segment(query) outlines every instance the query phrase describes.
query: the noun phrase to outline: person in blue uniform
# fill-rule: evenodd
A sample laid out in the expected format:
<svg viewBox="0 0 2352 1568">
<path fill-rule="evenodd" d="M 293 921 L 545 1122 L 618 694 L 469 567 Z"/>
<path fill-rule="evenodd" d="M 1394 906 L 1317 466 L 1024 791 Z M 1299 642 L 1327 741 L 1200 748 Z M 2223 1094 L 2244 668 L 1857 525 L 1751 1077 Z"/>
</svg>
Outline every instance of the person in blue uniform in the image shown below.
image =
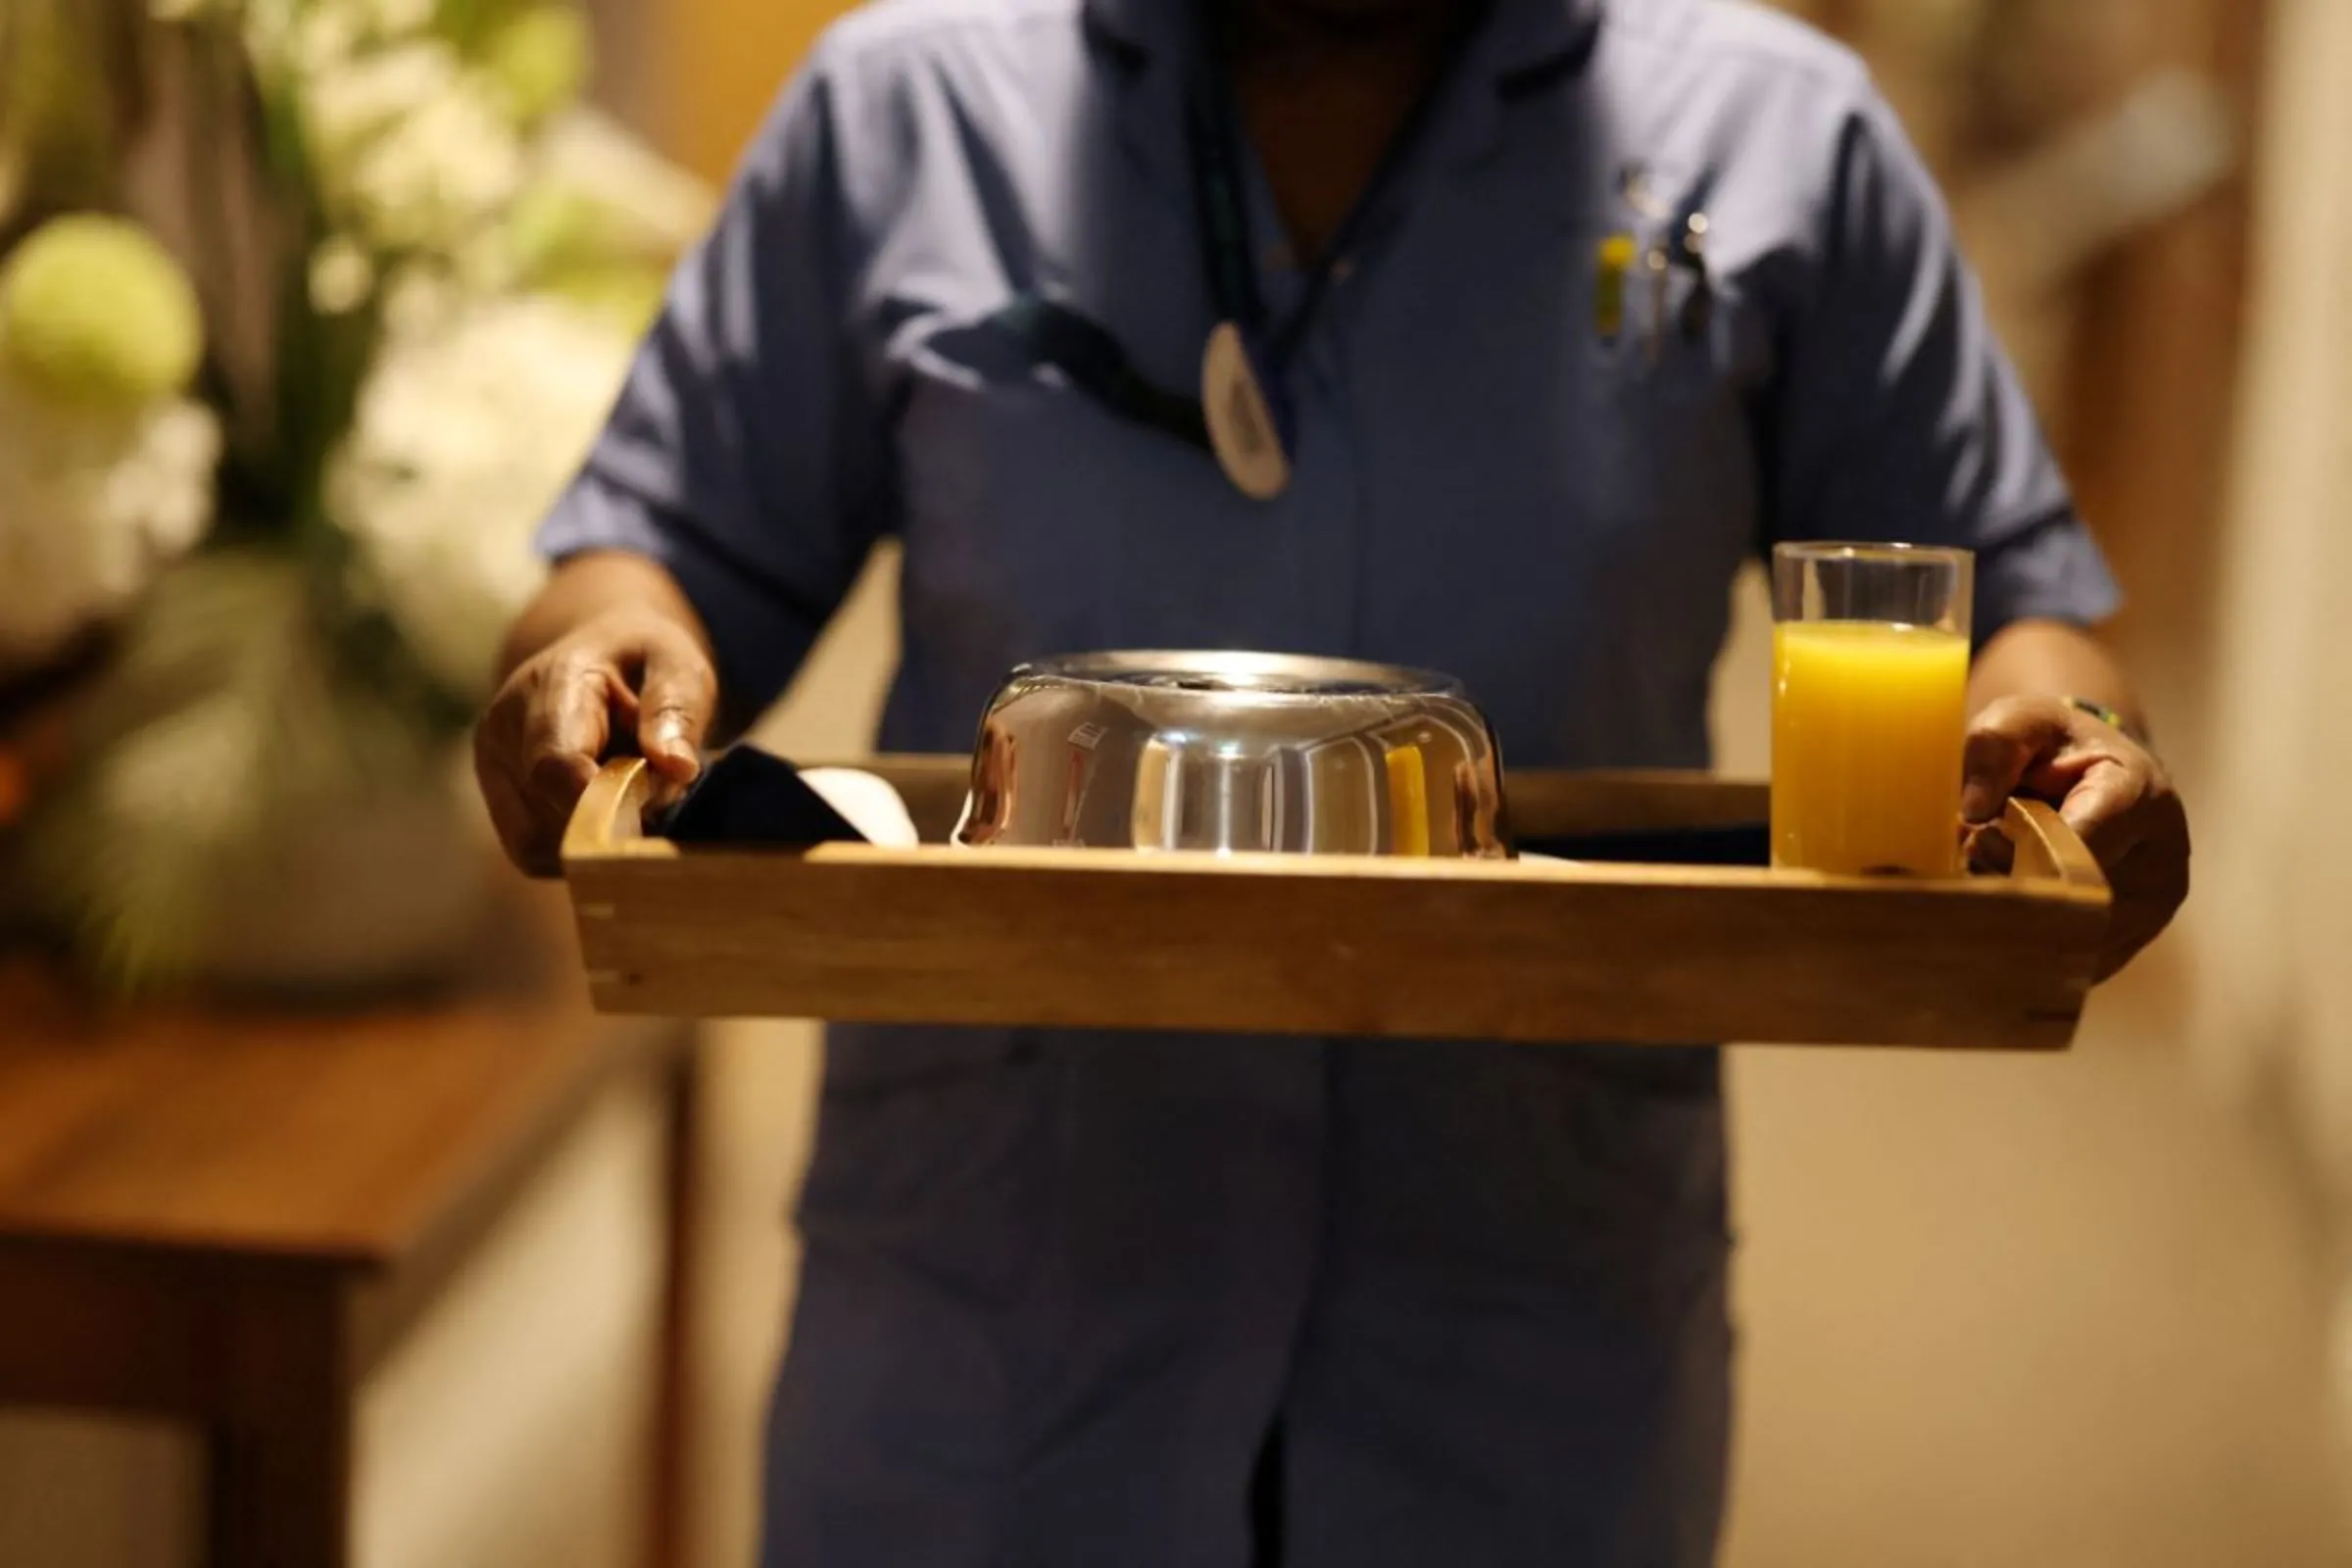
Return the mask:
<svg viewBox="0 0 2352 1568">
<path fill-rule="evenodd" d="M 998 679 L 1025 659 L 1105 647 L 1239 648 L 1367 657 L 1459 675 L 1526 766 L 1703 767 L 1708 686 L 1739 566 L 1778 539 L 1894 540 L 1972 547 L 1979 568 L 1967 812 L 1985 821 L 2019 789 L 2063 803 L 2118 888 L 2110 969 L 2161 929 L 2186 892 L 2186 823 L 2093 627 L 2118 596 L 1988 324 L 1935 187 L 1855 58 L 1788 19 L 1707 0 L 891 0 L 835 25 L 758 133 L 710 237 L 683 266 L 602 439 L 544 529 L 552 581 L 513 634 L 508 680 L 479 730 L 481 782 L 510 852 L 540 872 L 599 758 L 635 747 L 683 784 L 704 746 L 779 694 L 879 540 L 903 545 L 902 652 L 880 737 L 890 751 L 962 752 Z M 806 1268 L 769 1431 L 765 1561 L 776 1568 L 1373 1568 L 1439 1563 L 1686 1568 L 1713 1560 L 1731 1424 L 1724 1121 L 1714 1052 L 854 1028 L 831 1035 L 814 1159 L 801 1201 Z"/>
</svg>

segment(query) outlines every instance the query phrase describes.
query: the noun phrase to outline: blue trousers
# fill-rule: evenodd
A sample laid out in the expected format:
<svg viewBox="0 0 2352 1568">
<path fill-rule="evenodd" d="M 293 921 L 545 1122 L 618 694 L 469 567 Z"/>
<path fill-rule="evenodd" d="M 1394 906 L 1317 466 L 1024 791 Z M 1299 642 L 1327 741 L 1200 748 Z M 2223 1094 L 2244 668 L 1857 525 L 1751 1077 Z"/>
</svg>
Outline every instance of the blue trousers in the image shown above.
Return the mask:
<svg viewBox="0 0 2352 1568">
<path fill-rule="evenodd" d="M 1449 1563 L 1491 1568 L 1701 1568 L 1712 1561 L 1725 1486 L 1730 1363 L 1722 1105 L 1714 1052 L 860 1029 L 831 1042 L 815 1153 L 801 1203 L 806 1258 L 791 1345 L 772 1406 L 767 1463 L 765 1568 L 1382 1568 Z"/>
</svg>

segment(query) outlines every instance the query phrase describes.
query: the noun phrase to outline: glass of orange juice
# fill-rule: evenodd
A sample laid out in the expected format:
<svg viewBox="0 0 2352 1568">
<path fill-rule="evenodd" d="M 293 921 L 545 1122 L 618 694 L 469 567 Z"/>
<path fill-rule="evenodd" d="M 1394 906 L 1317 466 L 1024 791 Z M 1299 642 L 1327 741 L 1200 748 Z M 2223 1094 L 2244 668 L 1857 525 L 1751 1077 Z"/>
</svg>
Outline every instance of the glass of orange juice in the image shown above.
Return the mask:
<svg viewBox="0 0 2352 1568">
<path fill-rule="evenodd" d="M 1775 547 L 1773 565 L 1775 631 L 1771 810 L 1773 864 L 1845 874 L 1957 875 L 1960 870 L 1960 801 L 1973 594 L 1973 556 L 1964 550 L 1880 544 L 1788 543 Z"/>
</svg>

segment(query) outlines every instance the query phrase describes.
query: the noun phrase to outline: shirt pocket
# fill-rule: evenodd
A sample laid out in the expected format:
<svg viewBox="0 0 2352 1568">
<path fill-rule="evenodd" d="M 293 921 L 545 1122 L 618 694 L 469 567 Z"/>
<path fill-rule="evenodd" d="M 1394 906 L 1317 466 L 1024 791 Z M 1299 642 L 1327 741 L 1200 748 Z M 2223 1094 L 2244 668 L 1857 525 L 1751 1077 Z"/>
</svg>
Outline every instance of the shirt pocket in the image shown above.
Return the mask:
<svg viewBox="0 0 2352 1568">
<path fill-rule="evenodd" d="M 1619 223 L 1588 221 L 1570 226 L 1563 238 L 1571 253 L 1570 272 L 1583 307 L 1572 323 L 1587 395 L 1613 407 L 1648 411 L 1682 409 L 1695 415 L 1737 404 L 1754 382 L 1758 328 L 1742 278 L 1692 261 L 1675 245 L 1676 227 L 1669 221 L 1643 220 Z"/>
<path fill-rule="evenodd" d="M 1651 258 L 1673 255 L 1665 222 L 1577 225 L 1566 233 L 1575 307 L 1563 347 L 1575 392 L 1571 407 L 1595 458 L 1587 479 L 1587 512 L 1604 525 L 1610 557 L 1660 569 L 1704 565 L 1708 592 L 1716 592 L 1756 536 L 1759 471 L 1750 417 L 1754 390 L 1745 369 L 1756 325 L 1740 280 L 1710 275 L 1679 260 L 1657 269 Z M 1629 240 L 1633 265 L 1611 277 L 1610 252 L 1624 253 Z"/>
</svg>

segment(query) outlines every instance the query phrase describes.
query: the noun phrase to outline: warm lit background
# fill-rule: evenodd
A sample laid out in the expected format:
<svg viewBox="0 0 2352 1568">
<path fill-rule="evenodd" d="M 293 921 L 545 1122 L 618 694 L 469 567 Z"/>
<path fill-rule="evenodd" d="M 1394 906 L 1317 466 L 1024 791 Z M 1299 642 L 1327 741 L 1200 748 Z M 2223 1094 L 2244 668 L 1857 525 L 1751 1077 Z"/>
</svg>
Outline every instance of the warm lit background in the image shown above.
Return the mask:
<svg viewBox="0 0 2352 1568">
<path fill-rule="evenodd" d="M 2347 1342 L 2330 1336 L 2343 1275 L 2352 1119 L 2352 832 L 2336 806 L 2352 648 L 2325 594 L 2352 581 L 2352 7 L 2341 0 L 1823 0 L 1809 10 L 1866 47 L 1946 181 L 2133 608 L 2120 631 L 2191 796 L 2206 870 L 2189 925 L 2096 1004 L 2080 1050 L 2054 1061 L 1746 1053 L 1736 1065 L 1743 1360 L 1731 1568 L 2316 1568 L 2352 1561 L 2352 1481 L 2337 1427 Z M 628 1560 L 658 1240 L 658 1118 L 624 1097 L 591 1125 L 463 1295 L 371 1390 L 360 1511 L 368 1568 L 571 1568 Z M 710 1128 L 694 1562 L 748 1565 L 755 1525 L 758 1425 L 790 1294 L 789 1195 L 806 1147 L 815 1056 L 809 1030 L 770 1024 L 718 1031 Z M 157 1568 L 185 1560 L 193 1448 L 179 1436 L 44 1418 L 0 1419 L 0 1563 L 37 1568 Z M 689 164 L 719 175 L 832 6 L 783 0 L 604 0 L 605 96 Z M 2180 108 L 2211 89 L 2238 122 L 2237 175 L 2080 235 L 2079 171 L 2100 186 L 2118 104 Z M 894 645 L 883 561 L 767 734 L 794 755 L 843 757 L 864 748 Z M 1760 624 L 1751 591 L 1720 684 L 1719 726 L 1728 770 L 1762 771 Z"/>
</svg>

